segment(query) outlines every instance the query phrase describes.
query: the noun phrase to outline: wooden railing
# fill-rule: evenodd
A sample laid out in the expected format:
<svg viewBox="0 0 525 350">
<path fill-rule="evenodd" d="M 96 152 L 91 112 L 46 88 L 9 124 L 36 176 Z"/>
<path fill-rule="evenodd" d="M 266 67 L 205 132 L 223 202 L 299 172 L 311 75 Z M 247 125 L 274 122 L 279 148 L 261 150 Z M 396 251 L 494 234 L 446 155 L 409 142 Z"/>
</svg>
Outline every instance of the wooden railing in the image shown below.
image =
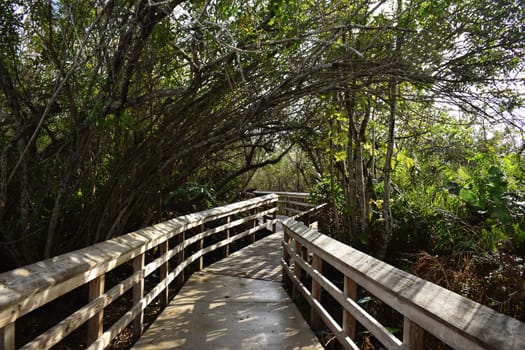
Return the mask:
<svg viewBox="0 0 525 350">
<path fill-rule="evenodd" d="M 297 295 L 301 294 L 310 305 L 311 312 L 310 317 L 311 324 L 314 329 L 323 323 L 330 329 L 344 349 L 360 349 L 355 343 L 357 322 L 369 332 L 388 349 L 424 349 L 426 332 L 455 349 L 468 349 L 521 350 L 525 349 L 525 323 L 499 313 L 441 287 L 398 269 L 348 246 L 294 220 L 290 219 L 283 222 L 284 231 L 283 252 L 283 270 L 284 282 L 293 286 L 293 293 Z M 398 339 L 378 320 L 368 313 L 357 303 L 358 287 L 365 290 L 401 314 L 404 319 L 403 326 L 402 339 Z M 322 296 L 328 293 L 339 305 L 343 312 L 340 320 L 336 320 L 323 304 Z M 336 269 L 345 279 L 338 285 L 325 275 L 322 268 L 324 264 Z"/>
<path fill-rule="evenodd" d="M 280 192 L 258 191 L 254 191 L 253 193 L 258 196 L 267 195 L 272 193 L 279 196 L 279 214 L 283 215 L 289 218 L 296 219 L 310 225 L 310 221 L 314 221 L 313 217 L 324 207 L 326 206 L 326 202 L 318 205 L 309 202 L 310 193 L 300 192 Z"/>
<path fill-rule="evenodd" d="M 87 324 L 87 349 L 103 349 L 131 323 L 133 327 L 133 334 L 136 338 L 142 333 L 144 309 L 155 300 L 160 300 L 161 306 L 167 304 L 169 287 L 174 280 L 184 280 L 184 270 L 196 265 L 195 270 L 203 268 L 203 258 L 213 252 L 218 253 L 223 257 L 229 254 L 229 247 L 243 239 L 253 242 L 257 232 L 268 228 L 276 222 L 278 195 L 271 194 L 241 202 L 180 217 L 79 250 L 0 274 L 0 350 L 12 350 L 21 346 L 15 343 L 15 323 L 21 317 L 82 286 L 89 288 L 84 305 L 52 327 L 23 346 L 22 349 L 47 349 L 58 343 L 76 329 Z M 103 328 L 105 308 L 128 291 L 132 290 L 132 305 L 121 318 L 105 329 Z M 109 288 L 105 288 L 106 275 L 122 264 L 132 265 L 132 274 Z M 145 293 L 145 279 L 154 273 L 159 281 Z"/>
</svg>

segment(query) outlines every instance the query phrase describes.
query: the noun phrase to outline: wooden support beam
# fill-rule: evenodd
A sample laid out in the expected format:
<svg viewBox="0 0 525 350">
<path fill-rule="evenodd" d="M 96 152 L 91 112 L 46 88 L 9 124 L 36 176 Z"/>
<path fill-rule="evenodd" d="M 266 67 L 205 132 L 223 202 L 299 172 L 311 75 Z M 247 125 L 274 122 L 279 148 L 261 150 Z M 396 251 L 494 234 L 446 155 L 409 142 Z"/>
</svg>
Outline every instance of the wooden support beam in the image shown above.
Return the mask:
<svg viewBox="0 0 525 350">
<path fill-rule="evenodd" d="M 223 247 L 223 257 L 225 257 L 229 256 L 229 244 L 228 244 Z M 225 230 L 224 239 L 227 240 L 230 238 L 230 228 L 228 228 Z M 226 219 L 226 223 L 227 225 L 231 223 L 231 216 L 228 216 Z"/>
<path fill-rule="evenodd" d="M 356 340 L 356 330 L 357 324 L 356 320 L 350 313 L 347 309 L 343 309 L 343 330 L 352 340 Z M 355 301 L 357 300 L 357 284 L 352 279 L 347 276 L 344 276 L 344 296 L 351 299 Z"/>
<path fill-rule="evenodd" d="M 314 307 L 310 307 L 310 320 L 312 329 L 316 330 L 321 328 L 323 325 L 321 318 L 319 314 Z M 322 291 L 321 286 L 313 277 L 312 279 L 311 286 L 311 290 L 312 298 L 320 303 L 321 303 L 321 299 Z M 322 259 L 317 255 L 313 253 L 312 268 L 318 271 L 318 273 L 322 274 Z"/>
<path fill-rule="evenodd" d="M 144 295 L 144 278 L 141 278 L 139 282 L 133 286 L 133 304 L 134 306 L 141 302 Z M 140 311 L 133 321 L 133 336 L 136 340 L 142 335 L 143 331 L 143 311 Z M 145 254 L 143 253 L 134 258 L 133 263 L 133 267 L 134 273 L 144 270 L 145 258 Z"/>
<path fill-rule="evenodd" d="M 185 249 L 181 248 L 180 252 L 176 255 L 176 266 L 180 265 L 184 262 L 185 258 Z M 185 275 L 184 268 L 180 273 L 176 281 L 177 288 L 178 287 L 182 287 L 185 281 Z M 181 232 L 181 233 L 177 235 L 176 244 L 182 246 L 184 241 L 185 241 L 185 232 Z"/>
<path fill-rule="evenodd" d="M 301 266 L 298 263 L 294 262 L 294 266 L 293 268 L 294 274 L 298 279 L 301 282 L 302 272 Z M 301 244 L 299 241 L 295 240 L 295 252 L 300 256 L 302 256 L 302 249 L 303 249 Z M 293 285 L 293 290 L 292 294 L 294 300 L 295 299 L 300 295 L 297 287 L 295 283 Z"/>
<path fill-rule="evenodd" d="M 403 331 L 403 344 L 407 346 L 411 350 L 424 350 L 424 330 L 405 316 L 404 318 Z"/>
<path fill-rule="evenodd" d="M 204 256 L 203 255 L 199 257 L 198 269 L 200 272 L 203 268 L 203 260 Z M 200 239 L 198 245 L 198 251 L 201 251 L 204 247 L 204 240 L 202 239 Z M 205 227 L 203 223 L 200 228 L 200 231 L 201 233 L 205 231 Z"/>
<path fill-rule="evenodd" d="M 87 332 L 87 344 L 89 345 L 96 341 L 103 333 L 103 326 L 104 308 L 93 317 L 87 322 L 88 329 Z M 89 301 L 93 300 L 104 294 L 105 288 L 105 274 L 103 274 L 89 282 Z"/>
<path fill-rule="evenodd" d="M 278 201 L 278 195 L 270 195 L 256 198 L 175 218 L 101 243 L 10 271 L 0 273 L 0 350 L 11 350 L 15 348 L 15 324 L 17 319 L 79 287 L 84 286 L 90 290 L 90 302 L 85 306 L 77 310 L 47 331 L 27 343 L 28 348 L 50 348 L 81 325 L 86 325 L 89 330 L 86 339 L 98 339 L 90 345 L 95 348 L 102 344 L 107 344 L 123 329 L 131 322 L 137 336 L 142 332 L 142 312 L 153 299 L 161 297 L 167 283 L 153 287 L 155 296 L 144 296 L 144 275 L 160 268 L 160 274 L 164 276 L 170 265 L 161 259 L 144 266 L 144 253 L 156 247 L 167 239 L 181 239 L 173 251 L 168 250 L 171 257 L 179 262 L 179 268 L 174 269 L 174 275 L 168 272 L 167 276 L 170 281 L 176 276 L 183 281 L 184 275 L 181 270 L 187 267 L 183 245 L 185 237 L 184 232 L 197 228 L 206 223 L 237 215 L 259 208 L 269 207 Z M 133 260 L 134 272 L 132 280 L 126 279 L 126 290 L 132 288 L 134 303 L 132 315 L 129 311 L 115 324 L 102 329 L 104 307 L 125 291 L 114 287 L 104 293 L 104 275 L 116 267 L 126 263 Z M 208 253 L 223 245 L 208 245 L 204 251 Z M 265 211 L 259 211 L 257 215 L 261 216 L 271 214 L 274 208 Z M 165 247 L 160 246 L 162 253 L 166 251 Z M 225 227 L 213 233 L 224 231 Z M 206 239 L 205 233 L 199 239 Z M 198 242 L 197 236 L 192 244 Z"/>
<path fill-rule="evenodd" d="M 253 244 L 255 241 L 255 234 L 256 234 L 255 232 L 250 235 L 250 244 Z M 258 220 L 259 219 L 255 218 L 253 220 L 253 226 L 254 228 L 258 226 Z M 258 213 L 257 209 L 256 208 L 252 210 L 252 214 L 255 215 Z"/>
<path fill-rule="evenodd" d="M 15 348 L 15 322 L 8 324 L 3 328 L 0 329 L 0 350 L 14 350 Z"/>
<path fill-rule="evenodd" d="M 285 247 L 283 247 L 283 261 L 290 266 L 291 266 L 290 255 L 288 251 L 288 249 L 290 246 L 291 242 L 291 238 L 289 234 L 289 229 L 286 227 L 284 227 L 283 240 Z M 282 281 L 284 286 L 286 287 L 290 286 L 291 282 L 291 280 L 286 272 L 284 268 L 283 267 L 282 276 Z"/>
<path fill-rule="evenodd" d="M 169 288 L 167 287 L 160 293 L 159 298 L 160 305 L 163 309 L 168 304 L 169 296 Z M 160 281 L 162 281 L 167 278 L 168 274 L 169 266 L 169 262 L 168 260 L 162 264 L 159 269 Z M 160 244 L 159 247 L 160 253 L 160 257 L 164 257 L 168 252 L 169 248 L 167 239 L 166 241 Z"/>
</svg>

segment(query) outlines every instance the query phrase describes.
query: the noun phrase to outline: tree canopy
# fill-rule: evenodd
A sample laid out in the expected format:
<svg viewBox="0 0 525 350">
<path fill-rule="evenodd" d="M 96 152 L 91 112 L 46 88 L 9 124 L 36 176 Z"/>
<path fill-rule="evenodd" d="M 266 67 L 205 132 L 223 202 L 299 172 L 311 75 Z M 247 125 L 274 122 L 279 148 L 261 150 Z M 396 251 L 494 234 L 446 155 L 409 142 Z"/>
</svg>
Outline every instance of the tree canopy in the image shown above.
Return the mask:
<svg viewBox="0 0 525 350">
<path fill-rule="evenodd" d="M 392 202 L 399 173 L 391 166 L 402 163 L 408 173 L 416 169 L 414 150 L 422 163 L 426 156 L 432 161 L 418 168 L 423 177 L 431 166 L 448 166 L 452 158 L 465 159 L 463 153 L 441 152 L 445 147 L 462 147 L 461 129 L 448 128 L 451 124 L 496 125 L 523 132 L 523 90 L 525 46 L 524 7 L 517 1 L 438 0 L 356 1 L 290 1 L 274 0 L 226 1 L 144 0 L 128 1 L 13 0 L 0 3 L 0 249 L 9 255 L 12 265 L 19 265 L 100 241 L 151 223 L 181 209 L 177 201 L 197 183 L 210 198 L 230 199 L 248 182 L 241 176 L 281 160 L 290 149 L 304 151 L 319 178 L 328 175 L 328 189 L 340 185 L 345 208 L 346 240 L 354 242 L 374 231 L 378 254 L 384 255 L 393 231 Z M 477 197 L 476 185 L 461 177 L 461 197 L 479 210 L 498 211 Z M 499 170 L 488 167 L 483 176 L 488 182 Z M 442 111 L 454 107 L 462 114 L 456 119 Z M 523 161 L 523 147 L 516 163 Z"/>
</svg>

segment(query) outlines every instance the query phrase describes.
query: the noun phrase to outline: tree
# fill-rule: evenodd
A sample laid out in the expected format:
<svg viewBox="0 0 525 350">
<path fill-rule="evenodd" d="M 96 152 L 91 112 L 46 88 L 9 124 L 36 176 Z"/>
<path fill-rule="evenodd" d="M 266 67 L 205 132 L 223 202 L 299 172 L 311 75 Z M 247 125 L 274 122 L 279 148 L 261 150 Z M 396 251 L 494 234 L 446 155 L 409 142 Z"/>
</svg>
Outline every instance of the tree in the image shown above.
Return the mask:
<svg viewBox="0 0 525 350">
<path fill-rule="evenodd" d="M 399 149 L 396 125 L 420 123 L 419 117 L 404 111 L 428 107 L 437 101 L 457 104 L 466 113 L 484 116 L 488 120 L 512 120 L 511 112 L 521 104 L 518 94 L 505 84 L 509 75 L 523 70 L 523 9 L 511 1 L 502 0 L 500 6 L 473 1 L 406 1 L 400 7 L 386 1 L 233 1 L 136 0 L 132 5 L 116 0 L 102 2 L 33 0 L 29 2 L 14 0 L 1 3 L 0 104 L 0 168 L 0 236 L 3 248 L 18 265 L 115 236 L 162 218 L 166 209 L 164 203 L 169 194 L 196 177 L 225 195 L 233 191 L 236 177 L 279 159 L 265 156 L 270 149 L 287 150 L 291 144 L 301 145 L 320 175 L 330 173 L 332 181 L 342 180 L 347 204 L 347 241 L 370 237 L 387 247 L 389 233 L 381 240 L 377 222 L 388 222 L 389 199 L 377 200 L 388 193 L 390 156 L 394 160 Z M 334 141 L 325 159 L 323 153 L 326 140 Z"/>
</svg>

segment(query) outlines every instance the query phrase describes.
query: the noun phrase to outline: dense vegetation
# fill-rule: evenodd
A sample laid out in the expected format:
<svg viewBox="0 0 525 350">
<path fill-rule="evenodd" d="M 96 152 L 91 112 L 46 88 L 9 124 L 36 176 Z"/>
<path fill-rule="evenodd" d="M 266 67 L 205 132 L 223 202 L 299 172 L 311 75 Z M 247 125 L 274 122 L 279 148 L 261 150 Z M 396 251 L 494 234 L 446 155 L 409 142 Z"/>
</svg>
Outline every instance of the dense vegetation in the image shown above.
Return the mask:
<svg viewBox="0 0 525 350">
<path fill-rule="evenodd" d="M 481 285 L 499 296 L 485 294 L 478 298 L 516 316 L 525 308 L 504 309 L 510 299 L 525 300 L 523 281 L 525 245 L 525 160 L 523 103 L 525 42 L 525 10 L 518 0 L 281 1 L 277 0 L 229 1 L 128 1 L 13 0 L 0 2 L 0 249 L 3 270 L 107 239 L 173 215 L 229 201 L 248 186 L 278 190 L 311 190 L 317 200 L 328 200 L 332 208 L 327 232 L 383 258 L 393 259 L 389 252 L 408 253 L 415 272 L 467 294 Z M 514 292 L 494 288 L 498 285 L 510 286 Z M 447 273 L 430 276 L 439 268 Z"/>
</svg>

